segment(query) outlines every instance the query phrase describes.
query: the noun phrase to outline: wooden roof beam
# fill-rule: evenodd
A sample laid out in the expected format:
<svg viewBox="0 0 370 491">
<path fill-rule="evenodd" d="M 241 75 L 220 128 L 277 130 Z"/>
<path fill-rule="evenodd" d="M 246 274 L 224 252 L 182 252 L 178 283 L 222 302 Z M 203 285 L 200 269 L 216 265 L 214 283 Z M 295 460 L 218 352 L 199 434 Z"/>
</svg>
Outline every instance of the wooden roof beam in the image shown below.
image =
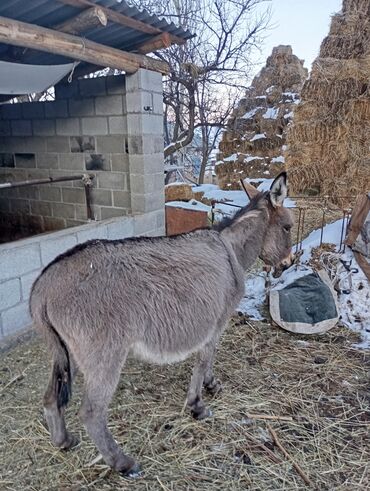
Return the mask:
<svg viewBox="0 0 370 491">
<path fill-rule="evenodd" d="M 94 28 L 99 27 L 104 27 L 107 25 L 108 19 L 106 14 L 102 8 L 98 6 L 84 10 L 76 16 L 65 21 L 59 24 L 52 27 L 55 30 L 74 35 L 82 33 Z"/>
<path fill-rule="evenodd" d="M 114 10 L 103 6 L 98 6 L 103 10 L 107 17 L 109 21 L 149 34 L 160 34 L 163 32 L 161 30 L 153 26 L 147 24 L 143 22 L 132 18 Z M 78 8 L 84 9 L 89 8 L 96 7 L 95 3 L 89 0 L 58 0 L 59 2 Z"/>
<path fill-rule="evenodd" d="M 7 44 L 29 48 L 47 52 L 67 57 L 72 59 L 85 61 L 100 66 L 114 68 L 125 71 L 127 73 L 134 73 L 140 68 L 144 68 L 162 73 L 168 73 L 169 69 L 168 64 L 164 62 L 138 54 L 130 53 L 75 36 L 39 26 L 18 21 L 4 17 L 0 17 L 0 42 Z"/>
<path fill-rule="evenodd" d="M 185 44 L 186 41 L 180 38 L 174 41 L 174 36 L 167 32 L 163 32 L 163 33 L 153 37 L 136 47 L 135 48 L 135 52 L 142 54 L 146 54 L 154 51 L 169 47 L 173 44 Z M 181 42 L 177 41 L 181 39 Z"/>
</svg>

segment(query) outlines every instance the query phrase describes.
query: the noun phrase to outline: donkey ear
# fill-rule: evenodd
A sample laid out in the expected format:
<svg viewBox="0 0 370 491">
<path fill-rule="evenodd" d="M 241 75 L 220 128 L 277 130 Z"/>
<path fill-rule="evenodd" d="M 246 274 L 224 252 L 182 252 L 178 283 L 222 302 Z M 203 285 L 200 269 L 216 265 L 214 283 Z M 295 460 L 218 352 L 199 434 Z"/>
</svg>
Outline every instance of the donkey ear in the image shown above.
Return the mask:
<svg viewBox="0 0 370 491">
<path fill-rule="evenodd" d="M 270 189 L 270 200 L 273 207 L 278 207 L 283 205 L 284 200 L 287 196 L 287 172 L 283 172 L 277 176 L 273 182 Z"/>
<path fill-rule="evenodd" d="M 260 193 L 257 189 L 246 180 L 240 179 L 240 183 L 242 188 L 243 188 L 247 195 L 250 200 L 251 200 Z"/>
</svg>

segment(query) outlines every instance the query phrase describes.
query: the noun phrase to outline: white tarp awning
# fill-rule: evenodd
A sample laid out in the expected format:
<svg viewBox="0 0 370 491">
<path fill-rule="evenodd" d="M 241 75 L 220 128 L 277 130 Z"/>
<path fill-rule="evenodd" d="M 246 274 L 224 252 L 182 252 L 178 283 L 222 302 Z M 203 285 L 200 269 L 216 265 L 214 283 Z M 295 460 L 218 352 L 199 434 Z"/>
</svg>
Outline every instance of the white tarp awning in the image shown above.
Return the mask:
<svg viewBox="0 0 370 491">
<path fill-rule="evenodd" d="M 4 61 L 0 61 L 0 94 L 11 94 L 18 95 L 34 93 L 39 93 L 54 85 L 59 81 L 73 69 L 74 63 L 58 65 L 32 65 L 13 63 Z"/>
</svg>

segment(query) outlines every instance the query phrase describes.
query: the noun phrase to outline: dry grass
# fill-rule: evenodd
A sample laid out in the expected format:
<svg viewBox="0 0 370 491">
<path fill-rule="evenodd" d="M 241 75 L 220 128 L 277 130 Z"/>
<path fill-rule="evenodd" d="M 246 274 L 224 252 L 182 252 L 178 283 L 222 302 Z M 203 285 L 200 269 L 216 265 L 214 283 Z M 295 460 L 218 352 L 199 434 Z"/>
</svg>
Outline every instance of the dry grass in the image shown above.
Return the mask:
<svg viewBox="0 0 370 491">
<path fill-rule="evenodd" d="M 182 411 L 191 362 L 169 367 L 148 367 L 132 360 L 126 367 L 110 412 L 110 426 L 116 439 L 143 464 L 144 476 L 132 481 L 120 477 L 101 462 L 89 466 L 98 453 L 85 434 L 76 415 L 80 396 L 79 389 L 75 389 L 74 400 L 67 413 L 68 424 L 82 439 L 82 444 L 70 452 L 61 452 L 52 447 L 42 419 L 41 400 L 48 369 L 47 352 L 38 340 L 24 343 L 0 358 L 1 383 L 0 388 L 0 489 L 9 490 L 53 491 L 134 489 L 139 490 L 300 490 L 306 488 L 306 484 L 289 459 L 276 444 L 269 429 L 269 425 L 285 449 L 313 483 L 313 490 L 346 490 L 369 489 L 370 443 L 367 432 L 370 419 L 368 384 L 369 354 L 351 348 L 356 336 L 343 328 L 338 328 L 321 337 L 308 337 L 290 334 L 263 323 L 249 323 L 245 318 L 237 318 L 223 338 L 216 364 L 216 371 L 225 384 L 221 395 L 208 401 L 215 417 L 202 422 L 197 422 Z"/>
</svg>

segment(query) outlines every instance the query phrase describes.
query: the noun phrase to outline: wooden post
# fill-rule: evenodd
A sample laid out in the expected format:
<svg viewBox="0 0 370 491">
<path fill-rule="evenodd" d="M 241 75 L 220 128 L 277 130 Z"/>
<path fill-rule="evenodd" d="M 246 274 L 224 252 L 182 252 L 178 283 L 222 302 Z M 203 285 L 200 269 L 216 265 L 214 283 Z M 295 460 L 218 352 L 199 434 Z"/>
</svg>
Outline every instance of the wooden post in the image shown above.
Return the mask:
<svg viewBox="0 0 370 491">
<path fill-rule="evenodd" d="M 130 53 L 113 48 L 82 38 L 50 29 L 26 23 L 3 17 L 0 17 L 0 42 L 7 44 L 29 48 L 64 56 L 70 58 L 84 61 L 104 67 L 114 68 L 125 71 L 127 73 L 134 73 L 140 68 L 144 68 L 162 73 L 168 73 L 169 68 L 167 63 L 142 55 Z"/>
<path fill-rule="evenodd" d="M 59 31 L 70 34 L 78 34 L 89 30 L 95 27 L 103 26 L 104 28 L 107 24 L 108 20 L 104 10 L 97 6 L 83 11 L 76 16 L 63 22 L 63 23 L 53 26 L 53 29 Z"/>
</svg>

